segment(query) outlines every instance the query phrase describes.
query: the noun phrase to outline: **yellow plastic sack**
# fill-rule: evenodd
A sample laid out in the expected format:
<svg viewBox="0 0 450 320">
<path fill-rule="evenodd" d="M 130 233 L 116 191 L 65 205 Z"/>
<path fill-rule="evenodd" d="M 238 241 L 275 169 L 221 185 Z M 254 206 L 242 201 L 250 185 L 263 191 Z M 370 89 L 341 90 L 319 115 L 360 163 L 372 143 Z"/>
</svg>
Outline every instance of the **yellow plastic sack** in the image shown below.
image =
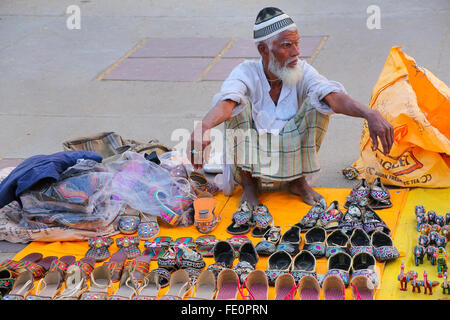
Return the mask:
<svg viewBox="0 0 450 320">
<path fill-rule="evenodd" d="M 380 143 L 378 149 L 373 152 L 367 122 L 363 126 L 360 148 L 360 157 L 353 165 L 358 171 L 361 178 L 365 178 L 370 182 L 379 176 L 384 184 L 405 187 L 426 187 L 433 188 L 440 187 L 445 188 L 450 187 L 450 91 L 448 86 L 437 78 L 428 70 L 417 65 L 414 59 L 402 52 L 400 47 L 393 47 L 390 52 L 380 76 L 374 87 L 369 107 L 378 111 L 394 126 L 394 144 L 389 155 L 385 156 L 382 152 Z"/>
</svg>

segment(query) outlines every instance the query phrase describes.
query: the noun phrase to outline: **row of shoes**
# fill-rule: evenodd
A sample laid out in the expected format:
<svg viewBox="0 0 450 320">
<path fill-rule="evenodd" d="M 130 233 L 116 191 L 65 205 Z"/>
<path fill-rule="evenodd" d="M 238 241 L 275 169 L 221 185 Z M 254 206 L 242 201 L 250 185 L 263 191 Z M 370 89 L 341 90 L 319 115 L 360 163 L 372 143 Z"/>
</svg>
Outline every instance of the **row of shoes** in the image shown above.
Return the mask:
<svg viewBox="0 0 450 320">
<path fill-rule="evenodd" d="M 30 253 L 18 261 L 10 260 L 3 261 L 0 265 L 0 276 L 3 288 L 3 295 L 2 300 L 40 300 L 63 299 L 70 298 L 77 295 L 79 291 L 83 289 L 83 280 L 86 274 L 90 273 L 94 268 L 95 260 L 86 257 L 76 261 L 75 256 L 67 255 L 61 257 L 51 256 L 43 257 L 42 253 Z M 36 289 L 35 294 L 30 294 L 33 289 Z M 36 288 L 35 287 L 35 280 L 39 280 Z M 9 286 L 4 286 L 7 281 Z M 65 281 L 65 289 L 62 288 Z"/>
<path fill-rule="evenodd" d="M 286 274 L 290 274 L 294 278 L 296 283 L 303 289 L 308 289 L 305 293 L 305 299 L 317 298 L 320 292 L 320 287 L 324 288 L 324 292 L 325 296 L 330 295 L 330 299 L 339 300 L 342 295 L 333 295 L 329 290 L 331 284 L 339 284 L 336 288 L 340 290 L 350 285 L 354 286 L 353 281 L 357 282 L 357 291 L 361 295 L 366 296 L 370 292 L 373 300 L 373 291 L 379 284 L 378 276 L 376 272 L 376 259 L 371 253 L 365 252 L 358 253 L 352 257 L 348 254 L 344 252 L 339 252 L 332 255 L 328 260 L 328 271 L 324 275 L 316 273 L 316 259 L 312 253 L 303 249 L 293 258 L 286 251 L 277 251 L 269 257 L 268 266 L 265 272 L 270 284 L 276 285 L 278 279 Z"/>
<path fill-rule="evenodd" d="M 382 231 L 378 230 L 371 232 L 370 235 L 362 228 L 353 228 L 350 237 L 341 229 L 337 229 L 328 234 L 325 228 L 316 226 L 305 232 L 305 242 L 303 246 L 303 250 L 310 251 L 316 258 L 329 257 L 338 252 L 345 252 L 352 256 L 360 252 L 367 252 L 373 254 L 379 262 L 383 262 L 395 259 L 400 255 L 397 249 L 396 249 L 390 236 Z M 261 241 L 257 243 L 256 248 L 257 253 L 262 256 L 269 256 L 277 251 L 284 250 L 294 257 L 299 251 L 300 245 L 302 241 L 301 230 L 297 225 L 292 226 L 281 236 L 281 226 L 274 226 L 266 233 Z"/>
<path fill-rule="evenodd" d="M 363 206 L 358 203 L 350 203 L 345 214 L 340 210 L 338 201 L 334 201 L 327 207 L 326 201 L 323 198 L 316 203 L 296 225 L 300 227 L 303 232 L 315 227 L 321 227 L 328 232 L 333 230 L 340 229 L 350 236 L 355 228 L 362 228 L 366 233 L 370 234 L 376 230 L 382 231 L 389 234 L 390 230 L 386 223 L 381 218 L 370 206 Z"/>
</svg>

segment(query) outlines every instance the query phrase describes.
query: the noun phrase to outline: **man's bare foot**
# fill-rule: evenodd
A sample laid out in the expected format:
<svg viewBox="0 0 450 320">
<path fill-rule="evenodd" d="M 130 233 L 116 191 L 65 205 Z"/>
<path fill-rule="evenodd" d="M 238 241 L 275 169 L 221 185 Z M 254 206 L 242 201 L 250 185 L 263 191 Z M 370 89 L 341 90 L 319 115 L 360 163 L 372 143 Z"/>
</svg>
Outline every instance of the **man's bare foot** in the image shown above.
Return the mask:
<svg viewBox="0 0 450 320">
<path fill-rule="evenodd" d="M 239 205 L 246 200 L 250 206 L 254 207 L 260 203 L 258 196 L 256 181 L 257 180 L 253 178 L 250 173 L 242 170 L 240 170 L 241 180 L 241 184 L 243 188 L 242 196 Z"/>
<path fill-rule="evenodd" d="M 290 183 L 289 187 L 289 191 L 294 194 L 299 195 L 306 204 L 313 205 L 322 198 L 324 197 L 312 189 L 310 185 L 309 185 L 306 180 L 304 176 L 300 178 L 295 180 Z"/>
</svg>

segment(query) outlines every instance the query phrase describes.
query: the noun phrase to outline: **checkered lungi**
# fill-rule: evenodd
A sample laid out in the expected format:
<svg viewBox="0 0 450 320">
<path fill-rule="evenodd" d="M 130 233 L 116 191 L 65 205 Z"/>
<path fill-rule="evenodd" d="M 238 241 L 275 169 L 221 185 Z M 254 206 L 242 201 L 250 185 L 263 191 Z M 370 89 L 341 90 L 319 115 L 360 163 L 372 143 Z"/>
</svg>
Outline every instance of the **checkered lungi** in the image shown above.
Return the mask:
<svg viewBox="0 0 450 320">
<path fill-rule="evenodd" d="M 288 121 L 280 133 L 276 135 L 269 133 L 258 135 L 252 117 L 250 100 L 242 112 L 225 122 L 225 138 L 226 162 L 230 164 L 235 181 L 240 184 L 240 176 L 238 168 L 251 173 L 253 177 L 258 178 L 258 187 L 260 191 L 273 191 L 287 188 L 288 182 L 319 171 L 320 167 L 317 154 L 327 130 L 329 121 L 329 115 L 323 114 L 309 104 L 309 99 L 306 99 L 294 117 Z"/>
</svg>

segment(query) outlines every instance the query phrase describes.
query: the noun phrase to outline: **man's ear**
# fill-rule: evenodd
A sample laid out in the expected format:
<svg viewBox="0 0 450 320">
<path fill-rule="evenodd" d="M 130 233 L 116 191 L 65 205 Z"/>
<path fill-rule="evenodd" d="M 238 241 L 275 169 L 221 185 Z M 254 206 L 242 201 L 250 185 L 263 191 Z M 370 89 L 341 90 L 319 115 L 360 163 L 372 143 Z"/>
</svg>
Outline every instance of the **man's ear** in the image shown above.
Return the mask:
<svg viewBox="0 0 450 320">
<path fill-rule="evenodd" d="M 263 43 L 259 43 L 257 47 L 258 51 L 263 58 L 265 58 L 269 56 L 269 49 L 267 45 L 268 44 Z"/>
</svg>

